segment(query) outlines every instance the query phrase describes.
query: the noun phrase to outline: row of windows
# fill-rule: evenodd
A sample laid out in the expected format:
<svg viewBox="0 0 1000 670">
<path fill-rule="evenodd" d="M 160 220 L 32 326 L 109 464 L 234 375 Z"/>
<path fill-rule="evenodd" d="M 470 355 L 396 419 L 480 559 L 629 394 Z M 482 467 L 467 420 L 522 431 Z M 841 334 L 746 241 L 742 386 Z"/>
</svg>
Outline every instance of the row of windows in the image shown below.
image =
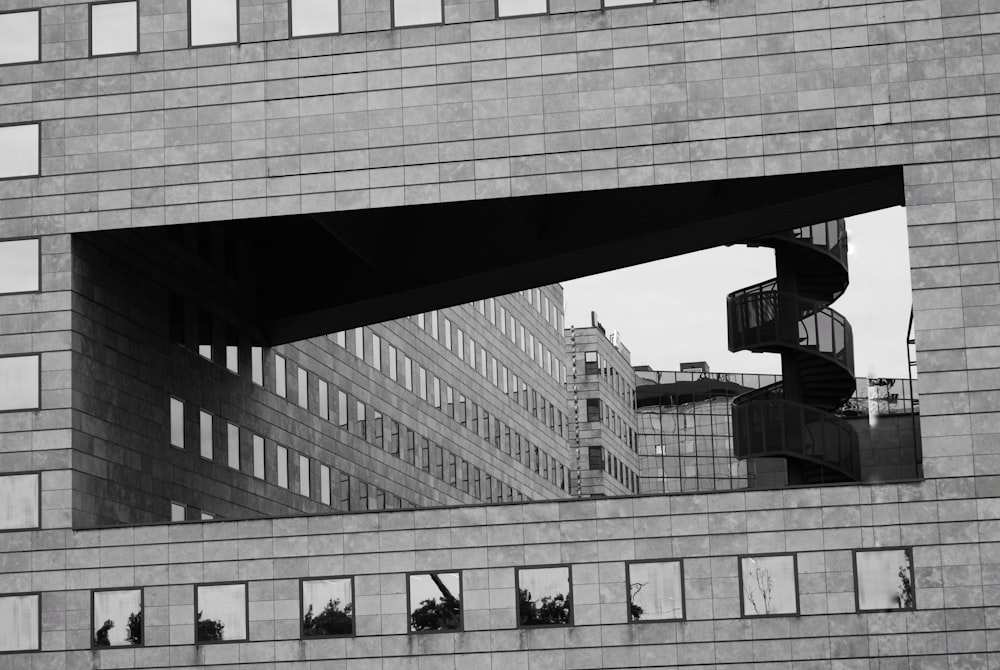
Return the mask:
<svg viewBox="0 0 1000 670">
<path fill-rule="evenodd" d="M 639 493 L 639 476 L 609 451 L 606 458 L 604 449 L 600 446 L 589 446 L 588 451 L 588 469 L 596 471 L 603 470 L 633 493 Z"/>
<path fill-rule="evenodd" d="M 387 420 L 377 411 L 369 419 L 366 405 L 335 388 L 337 413 L 333 420 L 338 426 L 446 482 L 462 491 L 487 502 L 511 502 L 525 499 L 524 494 L 451 452 L 392 419 Z M 313 460 L 271 441 L 272 459 L 265 457 L 266 444 L 263 437 L 251 433 L 252 459 L 246 461 L 250 466 L 252 475 L 326 504 L 350 511 L 390 509 L 414 505 L 395 495 L 321 463 L 313 476 Z M 214 462 L 216 439 L 213 414 L 198 409 L 198 442 L 201 457 Z M 170 428 L 170 445 L 185 449 L 185 403 L 172 396 L 169 400 Z M 233 470 L 241 470 L 240 427 L 225 421 L 226 463 Z M 541 457 L 536 445 L 533 461 L 537 469 L 543 463 L 545 476 L 551 476 L 548 455 Z M 189 512 L 179 503 L 174 503 L 172 519 L 196 518 L 194 511 Z M 559 463 L 559 480 L 563 486 L 568 486 L 565 468 Z M 275 472 L 268 474 L 267 462 L 274 462 Z M 556 462 L 552 459 L 551 475 L 555 480 Z M 321 396 L 326 384 L 320 381 Z"/>
<path fill-rule="evenodd" d="M 603 355 L 596 351 L 585 351 L 584 356 L 584 375 L 591 375 L 600 374 L 602 379 L 609 382 L 614 390 L 629 407 L 635 408 L 636 404 L 634 385 L 630 385 L 625 377 L 618 372 Z"/>
<path fill-rule="evenodd" d="M 525 340 L 525 326 L 517 321 L 512 311 L 508 312 L 507 308 L 498 302 L 497 298 L 488 298 L 469 305 L 483 316 L 514 344 L 520 343 L 520 348 L 543 369 L 558 382 L 566 383 L 566 367 L 559 361 L 558 354 L 553 354 L 529 329 Z M 543 315 L 546 323 L 553 327 L 561 343 L 563 338 L 562 325 L 563 315 L 558 310 L 554 302 L 550 303 L 547 296 L 542 297 L 539 288 L 520 292 L 527 293 L 529 305 L 535 304 L 539 313 Z M 518 329 L 521 335 L 518 339 Z M 544 308 L 541 306 L 544 299 Z"/>
<path fill-rule="evenodd" d="M 483 408 L 451 387 L 394 346 L 386 343 L 387 371 L 383 365 L 383 339 L 372 331 L 370 340 L 371 344 L 366 347 L 365 328 L 351 330 L 351 338 L 343 330 L 330 336 L 334 343 L 346 349 L 351 341 L 355 357 L 363 360 L 431 405 L 523 464 L 552 483 L 557 483 L 556 475 L 557 461 L 542 449 L 540 458 L 530 459 L 529 451 L 537 454 L 539 448 Z M 566 433 L 566 417 L 555 405 L 500 364 L 480 346 L 482 370 L 486 370 L 489 362 L 494 374 L 488 378 L 515 403 L 561 437 Z M 475 343 L 468 337 L 470 351 L 474 351 Z M 307 374 L 300 369 L 300 386 L 309 383 L 301 381 L 301 375 Z M 463 342 L 462 331 L 458 329 L 459 342 Z M 552 475 L 547 465 L 552 460 Z M 559 472 L 565 467 L 558 464 Z M 300 400 L 300 406 L 308 406 Z"/>
<path fill-rule="evenodd" d="M 746 618 L 799 615 L 797 555 L 791 553 L 738 556 L 740 615 Z M 911 548 L 856 550 L 854 554 L 856 607 L 859 612 L 916 609 Z M 627 615 L 630 622 L 676 621 L 685 619 L 683 559 L 626 562 Z M 572 565 L 515 568 L 514 598 L 518 628 L 574 625 Z M 406 597 L 409 633 L 464 631 L 462 571 L 408 573 Z M 355 635 L 356 613 L 353 577 L 299 579 L 300 639 Z M 250 639 L 248 590 L 246 581 L 194 586 L 194 640 L 199 644 L 246 641 Z M 143 589 L 105 589 L 92 592 L 91 643 L 94 648 L 136 646 L 144 644 Z M 40 650 L 41 610 L 40 593 L 0 595 L 0 621 L 8 622 L 0 631 L 0 652 Z"/>
<path fill-rule="evenodd" d="M 599 422 L 608 427 L 612 433 L 628 446 L 632 450 L 637 452 L 636 432 L 614 410 L 597 398 L 585 398 L 586 421 L 592 423 Z"/>
<path fill-rule="evenodd" d="M 139 0 L 112 0 L 89 3 L 89 55 L 95 56 L 139 53 Z M 239 9 L 238 0 L 187 0 L 189 47 L 238 44 L 240 40 Z M 35 9 L 0 13 L 0 65 L 39 62 L 41 58 L 41 10 Z M 288 0 L 290 38 L 337 34 L 341 29 L 339 0 Z M 444 24 L 444 0 L 393 0 L 390 4 L 392 28 Z M 549 13 L 548 0 L 495 0 L 498 18 L 545 14 Z M 653 0 L 601 0 L 604 7 L 638 4 L 651 4 Z"/>
<path fill-rule="evenodd" d="M 340 347 L 347 349 L 350 341 L 355 356 L 365 361 L 444 413 L 548 481 L 567 491 L 569 485 L 566 466 L 471 401 L 373 332 L 367 340 L 364 327 L 337 333 L 329 338 Z M 384 443 L 382 414 L 374 409 L 370 418 L 367 406 L 359 401 L 348 403 L 346 394 L 334 388 L 336 400 L 327 381 L 317 379 L 314 388 L 308 370 L 298 366 L 291 378 L 297 391 L 295 402 L 302 408 L 317 412 L 322 419 L 331 420 L 331 403 L 335 408 L 335 424 L 349 429 L 364 439 L 405 459 L 406 455 L 398 442 Z M 217 346 L 213 316 L 206 310 L 194 307 L 175 294 L 170 294 L 168 302 L 170 337 L 185 346 L 190 346 L 193 339 L 195 350 L 205 359 L 218 362 L 235 374 L 241 373 L 239 347 L 235 344 L 241 338 L 233 326 L 224 326 L 227 345 Z M 504 365 L 501 387 L 517 403 L 560 435 L 564 435 L 565 415 L 521 381 L 521 394 L 517 392 L 518 379 Z M 289 365 L 284 357 L 274 353 L 274 393 L 283 398 L 288 398 Z M 264 349 L 253 345 L 250 349 L 250 370 L 252 383 L 264 386 Z M 484 484 L 484 499 L 489 502 L 512 501 L 507 492 L 510 486 L 498 484 L 499 496 Z M 318 401 L 310 402 L 310 387 L 317 389 Z M 467 477 L 457 477 L 452 483 L 460 488 Z M 459 469 L 471 467 L 459 458 Z M 475 475 L 472 489 L 462 489 L 469 493 L 477 488 Z M 425 471 L 432 472 L 429 462 L 424 462 Z M 447 474 L 438 478 L 449 479 L 451 470 L 448 466 Z M 514 490 L 513 496 L 523 500 L 522 494 Z M 189 321 L 193 322 L 190 337 L 187 326 Z M 497 361 L 490 357 L 495 372 Z M 348 417 L 348 406 L 354 416 Z M 392 436 L 404 434 L 391 431 Z M 411 464 L 420 463 L 409 458 Z"/>
</svg>

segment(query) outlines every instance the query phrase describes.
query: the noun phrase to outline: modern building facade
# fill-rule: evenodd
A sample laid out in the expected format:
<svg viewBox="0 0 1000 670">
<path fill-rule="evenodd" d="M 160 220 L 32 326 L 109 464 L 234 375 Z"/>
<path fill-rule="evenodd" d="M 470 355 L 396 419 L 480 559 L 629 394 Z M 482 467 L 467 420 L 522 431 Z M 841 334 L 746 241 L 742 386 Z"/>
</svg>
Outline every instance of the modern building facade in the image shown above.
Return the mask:
<svg viewBox="0 0 1000 670">
<path fill-rule="evenodd" d="M 996 661 L 1000 584 L 994 548 L 1000 515 L 997 232 L 994 194 L 1000 13 L 992 3 L 960 0 L 807 3 L 778 0 L 673 0 L 627 6 L 586 0 L 532 4 L 368 0 L 308 14 L 314 3 L 150 0 L 104 4 L 8 0 L 0 9 L 0 452 L 5 530 L 0 557 L 0 667 L 392 666 L 475 667 L 991 667 Z M 398 480 L 382 489 L 389 503 L 473 502 L 462 489 L 371 444 L 331 459 L 305 445 L 369 440 L 369 407 L 443 447 L 464 430 L 429 409 L 395 411 L 392 396 L 411 393 L 388 376 L 389 344 L 459 390 L 470 371 L 446 376 L 405 334 L 420 327 L 414 320 L 388 331 L 370 325 L 437 310 L 695 249 L 747 240 L 900 203 L 907 207 L 917 355 L 921 382 L 922 478 L 913 481 L 322 514 L 322 464 L 346 474 L 353 492 L 377 472 Z M 337 357 L 356 356 L 348 332 L 385 336 L 381 373 L 368 363 L 358 394 L 346 433 L 321 416 L 319 380 L 339 390 Z M 501 496 L 562 491 L 504 454 L 502 442 L 462 456 L 475 467 L 501 467 Z M 285 513 L 287 517 L 156 524 L 171 499 L 193 514 Z M 228 448 L 229 422 L 239 428 L 240 480 L 227 491 Z M 489 381 L 483 392 L 496 416 L 524 417 Z M 293 497 L 299 471 L 290 451 L 309 459 L 311 497 Z M 183 451 L 170 445 L 172 398 L 181 403 Z M 473 339 L 503 364 L 502 331 Z M 264 482 L 254 477 L 254 433 L 264 437 Z M 555 422 L 528 416 L 539 446 Z M 279 446 L 287 448 L 289 490 L 281 486 Z M 535 371 L 538 390 L 561 388 L 548 372 Z M 558 351 L 565 335 L 555 328 L 537 332 Z M 158 486 L 187 483 L 176 500 Z M 452 322 L 482 318 L 461 307 Z M 226 370 L 231 346 L 241 374 Z M 508 311 L 534 308 L 509 297 Z M 264 384 L 254 387 L 255 356 Z"/>
</svg>

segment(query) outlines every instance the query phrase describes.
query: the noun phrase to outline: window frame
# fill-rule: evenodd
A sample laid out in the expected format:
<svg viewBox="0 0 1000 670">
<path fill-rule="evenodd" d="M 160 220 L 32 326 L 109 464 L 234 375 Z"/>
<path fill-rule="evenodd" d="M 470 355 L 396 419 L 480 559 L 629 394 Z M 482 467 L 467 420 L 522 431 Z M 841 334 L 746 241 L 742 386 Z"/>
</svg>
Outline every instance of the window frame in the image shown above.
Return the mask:
<svg viewBox="0 0 1000 670">
<path fill-rule="evenodd" d="M 790 617 L 796 617 L 801 616 L 801 610 L 797 556 L 797 552 L 772 552 L 768 553 L 740 554 L 737 558 L 737 563 L 740 607 L 740 619 L 756 619 Z M 745 611 L 745 599 L 743 573 L 743 559 L 775 558 L 773 557 L 792 557 L 793 584 L 795 600 L 795 611 L 788 613 L 776 613 L 754 614 Z"/>
<path fill-rule="evenodd" d="M 193 19 L 192 4 L 195 0 L 186 0 L 187 8 L 187 48 L 197 48 L 232 45 L 241 45 L 241 39 L 240 6 L 239 0 L 231 0 L 235 4 L 236 14 L 236 40 L 231 42 L 215 42 L 204 44 L 193 44 L 192 19 Z"/>
<path fill-rule="evenodd" d="M 413 24 L 397 25 L 396 18 L 395 3 L 401 0 L 389 0 L 390 22 L 390 29 L 394 30 L 398 29 L 431 26 L 441 26 L 445 25 L 445 5 L 444 0 L 436 0 L 440 7 L 441 20 L 439 22 L 417 23 Z"/>
<path fill-rule="evenodd" d="M 0 241 L 0 245 L 10 242 L 14 242 L 35 241 L 37 249 L 37 288 L 31 290 L 21 291 L 0 291 L 1 296 L 41 293 L 42 275 L 41 250 L 41 238 L 36 236 L 19 237 L 5 238 Z"/>
<path fill-rule="evenodd" d="M 33 475 L 37 477 L 36 522 L 37 525 L 20 527 L 14 528 L 0 529 L 0 534 L 12 532 L 22 532 L 30 530 L 39 530 L 43 528 L 42 519 L 43 515 L 42 502 L 42 471 L 33 470 L 21 471 L 5 472 L 0 475 L 0 480 L 6 477 L 24 476 Z M 0 598 L 4 595 L 16 595 L 14 594 L 0 594 Z"/>
<path fill-rule="evenodd" d="M 647 559 L 626 561 L 626 607 L 627 619 L 629 623 L 648 623 L 678 621 L 686 621 L 687 608 L 686 602 L 683 559 Z M 680 589 L 679 594 L 679 600 L 681 613 L 680 617 L 649 619 L 635 619 L 632 615 L 631 570 L 631 566 L 645 564 L 667 564 L 674 563 L 678 564 Z"/>
<path fill-rule="evenodd" d="M 39 178 L 43 176 L 41 168 L 42 156 L 42 144 L 41 121 L 34 121 L 26 123 L 0 123 L 0 128 L 22 126 L 35 126 L 37 129 L 37 140 L 36 171 L 33 173 L 19 175 L 3 176 L 0 173 L 0 182 L 9 180 Z M 28 61 L 31 63 L 40 61 Z M 5 63 L 3 66 L 9 65 Z"/>
<path fill-rule="evenodd" d="M 314 37 L 320 37 L 338 35 L 342 34 L 343 30 L 343 9 L 341 0 L 335 0 L 337 8 L 337 22 L 338 30 L 334 32 L 311 33 L 299 35 L 293 34 L 293 8 L 294 0 L 287 0 L 288 22 L 288 39 L 296 39 Z"/>
<path fill-rule="evenodd" d="M 357 623 L 356 600 L 355 581 L 353 575 L 336 575 L 332 576 L 299 577 L 299 640 L 307 640 L 349 638 L 357 637 Z M 348 580 L 350 584 L 352 609 L 350 633 L 304 636 L 304 618 L 305 612 L 304 585 L 305 581 L 325 581 L 327 580 Z"/>
<path fill-rule="evenodd" d="M 406 573 L 406 605 L 407 635 L 426 635 L 456 633 L 466 632 L 464 626 L 465 622 L 464 613 L 465 606 L 464 577 L 462 569 L 446 569 L 442 570 L 434 570 L 412 571 Z M 421 631 L 413 630 L 411 616 L 413 611 L 411 603 L 411 577 L 425 575 L 441 575 L 444 574 L 458 574 L 460 596 L 458 598 L 460 607 L 459 618 L 459 627 L 454 629 L 428 630 Z"/>
<path fill-rule="evenodd" d="M 90 648 L 94 650 L 140 648 L 146 646 L 146 618 L 145 607 L 144 588 L 140 586 L 138 587 L 111 587 L 91 589 L 90 604 Z M 99 646 L 94 643 L 94 628 L 96 612 L 95 610 L 96 600 L 96 594 L 104 592 L 125 592 L 127 591 L 139 591 L 140 597 L 139 606 L 142 614 L 141 633 L 142 642 L 138 644 L 117 645 Z"/>
<path fill-rule="evenodd" d="M 601 5 L 600 7 L 601 11 L 613 9 L 622 8 L 653 5 L 656 0 L 630 0 L 626 3 L 618 4 L 608 5 L 605 0 L 601 0 Z"/>
<path fill-rule="evenodd" d="M 0 62 L 0 66 L 8 66 L 29 64 L 42 62 L 42 31 L 41 8 L 35 8 L 31 9 L 16 9 L 0 11 L 0 15 L 13 14 L 22 14 L 32 12 L 37 14 L 37 22 L 38 29 L 36 45 L 37 47 L 37 58 L 32 60 L 5 62 Z"/>
<path fill-rule="evenodd" d="M 249 615 L 249 588 L 248 581 L 227 581 L 223 582 L 211 582 L 194 584 L 194 609 L 193 613 L 194 639 L 194 645 L 206 645 L 239 643 L 250 642 L 251 622 Z M 229 586 L 232 585 L 242 585 L 244 589 L 244 611 L 246 627 L 246 637 L 241 639 L 209 641 L 199 641 L 197 633 L 198 621 L 199 599 L 199 592 L 201 588 L 206 588 L 216 586 Z"/>
<path fill-rule="evenodd" d="M 23 592 L 5 593 L 0 594 L 0 600 L 11 597 L 28 596 L 35 596 L 37 600 L 37 642 L 36 646 L 32 648 L 5 650 L 0 649 L 0 656 L 12 654 L 21 654 L 42 651 L 42 636 L 43 632 L 42 623 L 42 592 L 38 591 Z"/>
<path fill-rule="evenodd" d="M 889 613 L 914 611 L 918 610 L 917 597 L 917 588 L 912 546 L 892 546 L 888 547 L 876 547 L 856 549 L 852 549 L 852 563 L 854 584 L 855 608 L 855 613 Z M 913 606 L 908 608 L 862 609 L 860 605 L 860 596 L 859 573 L 857 559 L 858 553 L 887 552 L 900 551 L 905 552 L 909 561 Z"/>
<path fill-rule="evenodd" d="M 548 564 L 525 566 L 515 566 L 514 597 L 515 595 L 514 610 L 517 630 L 547 629 L 554 628 L 565 628 L 575 626 L 575 599 L 573 593 L 573 566 L 569 563 Z M 526 625 L 521 623 L 520 608 L 520 572 L 528 570 L 548 569 L 552 568 L 566 568 L 568 572 L 569 604 L 569 619 L 568 623 L 554 624 Z"/>
<path fill-rule="evenodd" d="M 88 3 L 88 57 L 93 58 L 97 58 L 109 56 L 128 55 L 140 53 L 140 21 L 139 0 L 98 0 Z M 120 51 L 96 54 L 94 52 L 94 26 L 93 9 L 95 5 L 114 4 L 125 4 L 127 3 L 135 5 L 136 22 L 136 47 L 134 51 Z"/>
<path fill-rule="evenodd" d="M 543 16 L 551 13 L 551 5 L 550 0 L 544 0 L 545 8 L 544 12 L 536 12 L 500 15 L 500 5 L 503 0 L 494 0 L 495 20 L 514 18 L 537 16 Z M 651 2 L 653 0 L 647 0 Z"/>
<path fill-rule="evenodd" d="M 0 355 L 0 360 L 11 358 L 27 358 L 34 357 L 36 360 L 37 380 L 38 380 L 34 406 L 8 409 L 0 407 L 0 414 L 4 414 L 18 412 L 36 412 L 42 410 L 42 398 L 41 359 L 41 353 L 30 352 L 21 354 L 8 354 Z"/>
</svg>

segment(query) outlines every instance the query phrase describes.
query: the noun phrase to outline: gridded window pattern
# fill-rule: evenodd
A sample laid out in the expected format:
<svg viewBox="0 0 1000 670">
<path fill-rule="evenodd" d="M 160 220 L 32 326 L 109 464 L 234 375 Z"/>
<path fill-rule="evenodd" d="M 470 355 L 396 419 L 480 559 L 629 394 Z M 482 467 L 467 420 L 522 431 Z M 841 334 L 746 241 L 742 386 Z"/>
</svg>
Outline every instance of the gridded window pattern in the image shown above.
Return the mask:
<svg viewBox="0 0 1000 670">
<path fill-rule="evenodd" d="M 40 39 L 41 23 L 39 10 L 30 10 L 26 11 L 0 12 L 0 65 L 35 62 L 40 60 Z"/>
</svg>

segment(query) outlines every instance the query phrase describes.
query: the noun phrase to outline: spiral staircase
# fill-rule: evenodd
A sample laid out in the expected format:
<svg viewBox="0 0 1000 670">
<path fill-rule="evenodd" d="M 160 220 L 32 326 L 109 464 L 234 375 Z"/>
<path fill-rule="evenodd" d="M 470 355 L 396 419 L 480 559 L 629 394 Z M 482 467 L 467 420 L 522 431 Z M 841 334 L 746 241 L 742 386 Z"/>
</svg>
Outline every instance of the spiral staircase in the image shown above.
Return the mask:
<svg viewBox="0 0 1000 670">
<path fill-rule="evenodd" d="M 758 238 L 748 244 L 774 248 L 776 257 L 777 277 L 728 295 L 729 351 L 746 350 L 781 354 L 783 381 L 734 397 L 732 414 L 734 450 L 738 459 L 782 458 L 787 462 L 788 484 L 813 484 L 860 481 L 858 437 L 851 426 L 831 413 L 855 392 L 852 328 L 844 317 L 829 307 L 848 287 L 846 227 L 843 218 Z"/>
</svg>

